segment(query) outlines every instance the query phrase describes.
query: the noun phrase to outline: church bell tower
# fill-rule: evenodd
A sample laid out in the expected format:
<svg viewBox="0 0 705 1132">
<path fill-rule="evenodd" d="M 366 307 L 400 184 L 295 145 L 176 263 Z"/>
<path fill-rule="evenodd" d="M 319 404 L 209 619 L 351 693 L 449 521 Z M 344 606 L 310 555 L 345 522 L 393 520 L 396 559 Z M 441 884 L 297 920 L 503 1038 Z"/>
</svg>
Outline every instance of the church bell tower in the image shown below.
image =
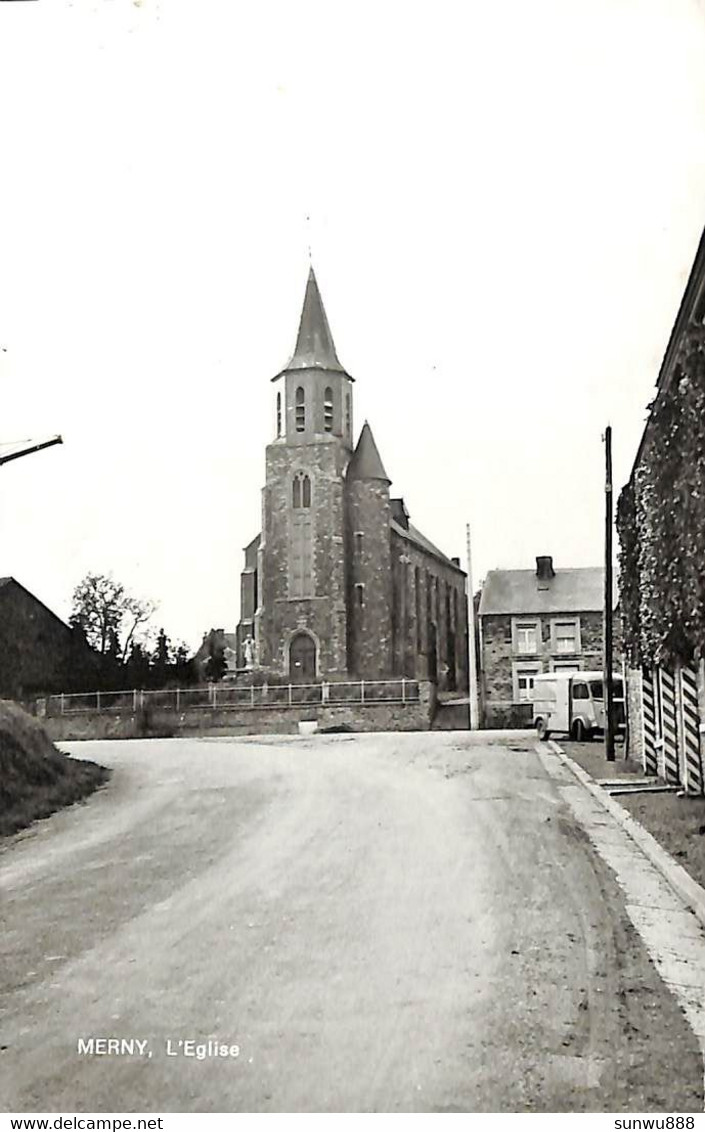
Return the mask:
<svg viewBox="0 0 705 1132">
<path fill-rule="evenodd" d="M 352 378 L 339 362 L 313 268 L 308 277 L 296 346 L 288 365 L 274 377 L 276 436 L 266 449 L 266 481 L 263 493 L 263 522 L 258 564 L 260 597 L 255 622 L 259 666 L 303 683 L 317 678 L 344 679 L 347 674 L 345 531 L 345 470 L 352 454 Z"/>
</svg>

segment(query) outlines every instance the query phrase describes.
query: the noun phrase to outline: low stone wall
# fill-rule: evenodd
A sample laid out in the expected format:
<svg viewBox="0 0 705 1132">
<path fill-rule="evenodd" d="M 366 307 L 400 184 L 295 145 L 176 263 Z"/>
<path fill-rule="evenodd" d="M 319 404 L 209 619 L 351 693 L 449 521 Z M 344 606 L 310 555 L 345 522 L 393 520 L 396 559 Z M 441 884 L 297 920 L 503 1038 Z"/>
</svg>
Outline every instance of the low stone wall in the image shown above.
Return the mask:
<svg viewBox="0 0 705 1132">
<path fill-rule="evenodd" d="M 492 703 L 485 703 L 482 721 L 482 728 L 494 730 L 499 729 L 522 729 L 531 728 L 533 723 L 533 705 L 529 703 L 518 704 L 510 701 L 496 701 Z"/>
<path fill-rule="evenodd" d="M 319 731 L 331 727 L 343 727 L 354 732 L 399 731 L 424 731 L 430 729 L 436 706 L 435 687 L 428 682 L 419 682 L 419 703 L 382 703 L 372 704 L 279 706 L 251 708 L 192 708 L 179 713 L 162 710 L 151 712 L 85 712 L 46 717 L 42 720 L 53 741 L 66 741 L 88 739 L 123 739 L 127 738 L 214 735 L 297 734 L 299 722 L 316 721 Z"/>
</svg>

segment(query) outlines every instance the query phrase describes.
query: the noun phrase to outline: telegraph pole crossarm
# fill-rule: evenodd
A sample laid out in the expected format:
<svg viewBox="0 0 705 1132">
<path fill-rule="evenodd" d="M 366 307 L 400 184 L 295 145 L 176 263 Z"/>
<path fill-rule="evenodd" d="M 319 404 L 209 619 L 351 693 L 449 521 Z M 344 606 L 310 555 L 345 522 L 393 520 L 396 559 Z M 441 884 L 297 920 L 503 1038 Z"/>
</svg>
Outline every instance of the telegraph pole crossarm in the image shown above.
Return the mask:
<svg viewBox="0 0 705 1132">
<path fill-rule="evenodd" d="M 55 445 L 64 443 L 62 437 L 58 435 L 44 441 L 30 444 L 28 447 L 23 447 L 16 451 L 4 455 L 0 454 L 0 465 L 34 453 Z"/>
</svg>

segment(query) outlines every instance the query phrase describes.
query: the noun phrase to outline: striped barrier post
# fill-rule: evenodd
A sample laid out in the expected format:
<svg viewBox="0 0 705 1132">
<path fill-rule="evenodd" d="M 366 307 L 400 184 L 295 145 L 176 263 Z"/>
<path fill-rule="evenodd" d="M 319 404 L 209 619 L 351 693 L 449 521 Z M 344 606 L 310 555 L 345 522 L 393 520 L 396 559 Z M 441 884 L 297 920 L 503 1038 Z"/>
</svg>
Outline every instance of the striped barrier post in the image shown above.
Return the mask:
<svg viewBox="0 0 705 1132">
<path fill-rule="evenodd" d="M 663 743 L 663 777 L 668 784 L 679 784 L 680 780 L 679 771 L 679 760 L 676 697 L 676 683 L 674 675 L 662 666 L 659 670 L 661 720 L 661 728 Z"/>
<path fill-rule="evenodd" d="M 687 793 L 693 795 L 703 794 L 703 771 L 700 744 L 697 672 L 688 666 L 684 666 L 679 669 L 680 731 L 680 740 L 683 753 L 684 785 Z"/>
<path fill-rule="evenodd" d="M 642 758 L 644 773 L 653 776 L 658 775 L 657 734 L 657 728 L 655 694 L 655 682 L 653 670 L 641 669 L 641 693 L 643 744 L 643 753 Z"/>
</svg>

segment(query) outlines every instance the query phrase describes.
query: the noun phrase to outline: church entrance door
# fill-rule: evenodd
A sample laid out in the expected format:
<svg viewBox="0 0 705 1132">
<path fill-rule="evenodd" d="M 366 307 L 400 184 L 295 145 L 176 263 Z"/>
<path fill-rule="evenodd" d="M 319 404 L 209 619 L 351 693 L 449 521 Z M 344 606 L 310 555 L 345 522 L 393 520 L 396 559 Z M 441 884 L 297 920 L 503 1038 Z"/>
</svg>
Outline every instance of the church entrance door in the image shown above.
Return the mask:
<svg viewBox="0 0 705 1132">
<path fill-rule="evenodd" d="M 289 656 L 289 675 L 291 680 L 300 683 L 305 683 L 315 679 L 316 675 L 316 644 L 312 637 L 305 633 L 299 633 L 291 640 Z"/>
</svg>

